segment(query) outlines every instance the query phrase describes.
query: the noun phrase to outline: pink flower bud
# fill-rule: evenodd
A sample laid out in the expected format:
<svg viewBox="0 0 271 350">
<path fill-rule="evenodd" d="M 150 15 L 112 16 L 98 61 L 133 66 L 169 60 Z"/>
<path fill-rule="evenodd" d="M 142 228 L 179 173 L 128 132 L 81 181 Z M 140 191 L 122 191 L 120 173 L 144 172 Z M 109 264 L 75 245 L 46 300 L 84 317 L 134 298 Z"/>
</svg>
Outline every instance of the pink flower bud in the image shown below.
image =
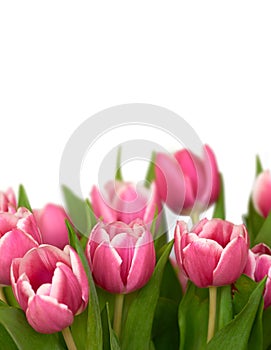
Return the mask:
<svg viewBox="0 0 271 350">
<path fill-rule="evenodd" d="M 185 222 L 181 221 L 178 222 L 175 229 L 175 242 L 174 246 L 177 262 L 192 282 L 199 287 L 220 286 L 230 284 L 236 281 L 242 273 L 247 261 L 249 241 L 247 231 L 244 225 L 235 225 L 227 221 L 216 219 L 209 220 L 203 219 L 189 231 Z"/>
<path fill-rule="evenodd" d="M 271 174 L 269 170 L 266 170 L 258 175 L 256 179 L 253 187 L 252 196 L 253 203 L 256 210 L 261 216 L 266 217 L 267 217 L 271 209 Z"/>
<path fill-rule="evenodd" d="M 33 214 L 25 208 L 19 208 L 15 214 L 12 214 L 8 212 L 4 213 L 0 213 L 0 284 L 6 285 L 10 285 L 10 267 L 13 259 L 16 258 L 23 257 L 25 253 L 33 247 L 37 247 L 41 240 L 40 232 L 35 221 Z"/>
<path fill-rule="evenodd" d="M 14 192 L 10 187 L 6 192 L 4 192 L 0 191 L 0 213 L 3 212 L 9 212 L 13 214 L 16 212 L 17 202 L 16 203 L 16 198 Z"/>
<path fill-rule="evenodd" d="M 220 188 L 220 179 L 217 165 L 215 157 L 210 147 L 206 145 L 203 150 L 203 159 L 200 158 L 186 149 L 180 150 L 173 155 L 169 155 L 161 153 L 157 154 L 155 164 L 156 162 L 155 172 L 158 191 L 161 198 L 171 210 L 178 214 L 188 215 L 192 209 L 201 212 L 206 209 L 218 199 Z"/>
<path fill-rule="evenodd" d="M 271 305 L 271 249 L 267 246 L 265 244 L 261 243 L 252 248 L 249 252 L 247 263 L 243 273 L 249 276 L 249 277 L 257 282 L 261 281 L 267 275 L 267 279 L 264 291 L 264 307 L 266 308 Z"/>
<path fill-rule="evenodd" d="M 37 332 L 44 333 L 52 333 L 60 331 L 70 325 L 73 321 L 75 315 L 81 313 L 86 307 L 88 300 L 89 290 L 88 281 L 82 264 L 78 255 L 70 246 L 66 246 L 63 251 L 56 247 L 48 245 L 41 245 L 26 253 L 24 257 L 16 259 L 12 262 L 11 275 L 12 287 L 17 300 L 22 308 L 26 312 L 26 316 L 29 323 Z"/>
<path fill-rule="evenodd" d="M 96 283 L 101 287 L 112 293 L 129 293 L 144 286 L 147 283 L 153 272 L 155 264 L 155 253 L 153 241 L 151 234 L 139 220 L 132 222 L 128 225 L 122 222 L 115 222 L 107 224 L 100 222 L 94 227 L 90 235 L 86 248 L 86 255 Z"/>
<path fill-rule="evenodd" d="M 68 236 L 68 232 L 66 226 L 65 221 L 68 217 L 63 207 L 53 204 L 47 204 L 43 209 L 35 210 L 33 212 L 38 225 L 41 232 L 42 238 L 43 243 L 50 244 L 62 249 L 69 243 Z"/>
<path fill-rule="evenodd" d="M 101 218 L 105 222 L 121 221 L 127 224 L 140 217 L 149 228 L 156 212 L 160 213 L 162 206 L 157 191 L 156 186 L 153 182 L 150 189 L 148 189 L 141 185 L 136 186 L 130 182 L 109 181 L 105 187 L 106 192 L 104 197 L 98 190 L 96 186 L 94 186 L 91 192 L 91 199 L 94 212 L 97 218 Z"/>
</svg>

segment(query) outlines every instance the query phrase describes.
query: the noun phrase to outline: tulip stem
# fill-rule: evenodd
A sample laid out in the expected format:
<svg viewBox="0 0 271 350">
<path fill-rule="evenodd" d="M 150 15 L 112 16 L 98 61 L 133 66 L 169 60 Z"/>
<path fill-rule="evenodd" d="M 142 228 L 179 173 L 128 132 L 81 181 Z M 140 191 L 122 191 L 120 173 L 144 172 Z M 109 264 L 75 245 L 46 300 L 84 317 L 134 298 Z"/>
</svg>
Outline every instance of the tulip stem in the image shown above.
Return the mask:
<svg viewBox="0 0 271 350">
<path fill-rule="evenodd" d="M 76 346 L 73 338 L 69 327 L 66 327 L 66 328 L 62 330 L 62 334 L 66 343 L 68 350 L 77 350 L 77 347 Z"/>
<path fill-rule="evenodd" d="M 115 299 L 114 319 L 113 328 L 115 332 L 119 339 L 121 332 L 122 314 L 123 305 L 124 299 L 124 294 L 116 294 Z"/>
<path fill-rule="evenodd" d="M 215 330 L 216 314 L 216 309 L 217 291 L 217 287 L 213 286 L 210 286 L 209 289 L 209 313 L 208 328 L 207 343 L 211 340 L 214 335 Z"/>
<path fill-rule="evenodd" d="M 0 287 L 0 300 L 1 300 L 6 303 L 7 303 L 7 302 L 3 288 L 4 287 Z"/>
<path fill-rule="evenodd" d="M 191 214 L 192 223 L 195 224 L 199 222 L 199 212 L 197 211 L 192 211 Z"/>
</svg>

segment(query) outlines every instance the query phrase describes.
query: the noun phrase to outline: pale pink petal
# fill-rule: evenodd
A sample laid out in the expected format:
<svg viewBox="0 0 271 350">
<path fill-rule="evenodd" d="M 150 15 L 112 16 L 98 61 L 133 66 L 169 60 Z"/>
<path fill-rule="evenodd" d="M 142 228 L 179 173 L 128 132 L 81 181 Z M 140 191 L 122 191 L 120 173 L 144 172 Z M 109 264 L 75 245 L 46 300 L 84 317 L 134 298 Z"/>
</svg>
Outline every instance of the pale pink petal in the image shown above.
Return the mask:
<svg viewBox="0 0 271 350">
<path fill-rule="evenodd" d="M 178 214 L 180 213 L 183 207 L 186 193 L 184 177 L 176 159 L 172 156 L 162 153 L 158 153 L 156 157 L 155 164 L 155 171 L 157 188 L 161 199 L 164 201 L 171 210 Z"/>
<path fill-rule="evenodd" d="M 250 278 L 254 280 L 255 276 L 256 262 L 255 254 L 249 249 L 248 253 L 248 257 L 245 268 L 244 269 L 243 273 L 250 277 Z"/>
<path fill-rule="evenodd" d="M 213 273 L 213 286 L 219 286 L 233 283 L 239 278 L 243 271 L 245 267 L 247 261 L 248 253 L 248 249 L 247 244 L 243 237 L 239 237 L 234 239 L 224 248 L 216 268 Z"/>
<path fill-rule="evenodd" d="M 0 284 L 9 285 L 10 283 L 10 270 L 11 264 L 13 259 L 22 257 L 32 248 L 37 246 L 37 242 L 30 236 L 26 234 L 22 231 L 18 229 L 13 229 L 4 235 L 0 240 L 0 267 L 1 265 L 0 274 Z"/>
<path fill-rule="evenodd" d="M 125 289 L 124 285 L 121 278 L 121 271 L 120 273 L 122 261 L 116 250 L 112 246 L 107 243 L 102 242 L 97 248 L 94 254 L 92 271 L 95 280 L 98 285 L 103 288 L 112 293 L 123 293 Z"/>
<path fill-rule="evenodd" d="M 73 320 L 73 315 L 72 311 L 68 309 L 66 305 L 59 303 L 53 298 L 49 296 L 44 296 L 36 295 L 30 300 L 26 314 L 27 319 L 30 325 L 38 332 L 47 334 L 52 333 L 58 332 L 62 330 L 72 324 Z"/>
<path fill-rule="evenodd" d="M 102 218 L 103 221 L 108 222 L 116 221 L 117 219 L 116 214 L 103 197 L 99 191 L 96 186 L 93 186 L 91 193 L 91 201 L 93 210 L 95 215 L 98 219 Z"/>
<path fill-rule="evenodd" d="M 16 227 L 18 220 L 18 218 L 14 215 L 10 213 L 0 213 L 0 238 L 7 232 L 11 231 L 12 229 Z"/>
<path fill-rule="evenodd" d="M 47 283 L 43 284 L 37 289 L 36 294 L 39 295 L 50 296 L 51 291 L 52 287 L 52 284 L 50 283 Z"/>
<path fill-rule="evenodd" d="M 219 219 L 213 219 L 211 220 L 206 222 L 202 228 L 201 232 L 199 233 L 199 237 L 204 238 L 211 239 L 217 242 L 223 247 L 224 247 L 229 243 L 234 226 L 233 224 L 227 221 Z"/>
<path fill-rule="evenodd" d="M 267 217 L 271 209 L 271 195 L 270 197 L 271 189 L 271 175 L 270 170 L 265 170 L 265 171 L 258 175 L 256 179 L 253 187 L 252 196 L 253 203 L 255 208 L 259 214 L 265 217 Z"/>
<path fill-rule="evenodd" d="M 41 234 L 36 221 L 33 214 L 29 212 L 25 212 L 23 215 L 23 217 L 19 218 L 17 225 L 18 228 L 30 235 L 40 244 L 42 241 Z"/>
<path fill-rule="evenodd" d="M 269 270 L 271 266 L 271 256 L 269 255 L 263 254 L 256 258 L 256 262 L 255 279 L 257 282 L 261 280 L 266 276 L 268 275 Z"/>
<path fill-rule="evenodd" d="M 161 217 L 162 205 L 159 196 L 156 183 L 154 181 L 151 185 L 150 189 L 151 189 L 150 193 L 151 193 L 149 200 L 147 204 L 143 219 L 144 223 L 150 228 L 155 215 L 157 214 L 156 225 L 156 230 L 157 230 L 159 226 L 161 221 Z"/>
<path fill-rule="evenodd" d="M 223 250 L 221 246 L 217 242 L 210 240 L 199 238 L 188 245 L 183 251 L 183 266 L 186 273 L 190 280 L 199 287 L 207 287 L 213 285 L 213 272 L 219 260 Z"/>
</svg>

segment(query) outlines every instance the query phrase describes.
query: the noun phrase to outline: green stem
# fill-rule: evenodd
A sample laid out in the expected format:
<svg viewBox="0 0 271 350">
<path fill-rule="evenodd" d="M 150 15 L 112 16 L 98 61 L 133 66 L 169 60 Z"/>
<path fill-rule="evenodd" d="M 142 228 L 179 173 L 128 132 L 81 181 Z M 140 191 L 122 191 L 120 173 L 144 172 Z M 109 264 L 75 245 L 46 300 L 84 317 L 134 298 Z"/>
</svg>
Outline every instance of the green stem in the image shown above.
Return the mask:
<svg viewBox="0 0 271 350">
<path fill-rule="evenodd" d="M 69 327 L 66 327 L 66 328 L 62 330 L 62 334 L 66 343 L 68 350 L 77 350 L 77 347 L 76 346 L 73 338 Z"/>
<path fill-rule="evenodd" d="M 122 315 L 124 296 L 124 294 L 116 294 L 115 299 L 114 319 L 113 328 L 117 336 L 120 337 L 121 331 Z"/>
<path fill-rule="evenodd" d="M 7 302 L 4 291 L 3 287 L 0 287 L 0 300 L 1 300 L 6 303 L 7 303 Z"/>
<path fill-rule="evenodd" d="M 216 313 L 216 309 L 217 291 L 217 287 L 213 286 L 212 286 L 210 287 L 209 288 L 209 313 L 208 328 L 207 343 L 211 340 L 214 335 L 215 331 Z"/>
<path fill-rule="evenodd" d="M 194 224 L 198 223 L 200 218 L 199 217 L 199 212 L 195 211 L 192 211 L 190 217 L 191 215 L 192 223 Z"/>
</svg>

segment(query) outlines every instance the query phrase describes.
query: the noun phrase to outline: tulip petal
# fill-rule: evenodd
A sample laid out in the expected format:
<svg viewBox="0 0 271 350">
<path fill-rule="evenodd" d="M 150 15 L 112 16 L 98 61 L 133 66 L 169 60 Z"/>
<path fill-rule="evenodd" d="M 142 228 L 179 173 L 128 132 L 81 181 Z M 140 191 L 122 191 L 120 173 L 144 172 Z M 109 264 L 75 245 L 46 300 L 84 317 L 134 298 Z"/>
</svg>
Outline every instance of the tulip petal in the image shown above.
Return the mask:
<svg viewBox="0 0 271 350">
<path fill-rule="evenodd" d="M 220 179 L 219 172 L 215 156 L 211 148 L 207 145 L 205 145 L 204 150 L 204 160 L 203 162 L 205 170 L 205 192 L 203 196 L 204 200 L 206 204 L 210 204 L 214 203 L 217 199 L 219 195 L 220 189 Z"/>
<path fill-rule="evenodd" d="M 264 294 L 264 308 L 266 308 L 270 306 L 271 304 L 271 264 L 268 272 L 268 276 L 265 287 Z"/>
<path fill-rule="evenodd" d="M 248 249 L 247 244 L 243 237 L 237 237 L 231 241 L 224 249 L 222 253 L 219 261 L 216 268 L 213 273 L 213 286 L 219 286 L 233 283 L 239 278 L 243 271 L 245 267 L 247 261 L 248 253 Z"/>
<path fill-rule="evenodd" d="M 93 209 L 95 215 L 98 219 L 101 218 L 106 222 L 110 222 L 118 220 L 117 219 L 116 214 L 114 211 L 104 199 L 99 191 L 96 186 L 93 186 L 91 193 L 91 201 Z"/>
<path fill-rule="evenodd" d="M 157 230 L 160 224 L 161 218 L 162 205 L 159 196 L 156 183 L 154 181 L 151 185 L 151 193 L 150 198 L 147 204 L 143 219 L 144 222 L 146 226 L 150 229 L 153 220 L 157 212 L 156 227 Z"/>
<path fill-rule="evenodd" d="M 77 279 L 68 266 L 62 263 L 58 263 L 54 273 L 52 280 L 52 285 L 50 293 L 50 296 L 56 299 L 60 303 L 67 305 L 70 310 L 75 314 L 78 310 L 80 306 L 82 301 L 81 296 L 81 288 Z M 69 288 L 66 288 L 68 284 Z"/>
<path fill-rule="evenodd" d="M 191 280 L 194 283 L 199 287 L 207 287 L 213 285 L 213 272 L 218 262 L 223 250 L 221 246 L 217 242 L 210 240 L 199 238 L 191 243 L 185 248 L 183 250 L 183 266 L 185 271 L 187 275 Z"/>
<path fill-rule="evenodd" d="M 250 278 L 254 280 L 255 271 L 256 267 L 256 260 L 255 255 L 250 249 L 248 252 L 248 256 L 245 268 L 244 269 L 243 273 L 250 277 Z"/>
<path fill-rule="evenodd" d="M 28 277 L 24 274 L 22 274 L 19 278 L 16 283 L 12 283 L 13 290 L 16 297 L 21 307 L 25 312 L 28 306 L 28 302 L 29 298 L 33 297 L 35 294 L 29 281 Z"/>
<path fill-rule="evenodd" d="M 230 241 L 232 232 L 235 226 L 231 223 L 227 221 L 219 219 L 212 219 L 214 220 L 206 221 L 202 228 L 201 232 L 198 233 L 198 236 L 202 238 L 211 239 L 217 242 L 224 248 L 228 243 Z M 237 231 L 240 236 L 240 228 L 238 227 Z"/>
<path fill-rule="evenodd" d="M 259 214 L 265 217 L 267 217 L 271 209 L 271 195 L 270 197 L 271 189 L 271 175 L 270 170 L 265 170 L 265 171 L 258 175 L 256 179 L 253 187 L 252 196 L 253 203 L 255 207 L 255 208 Z"/>
<path fill-rule="evenodd" d="M 133 258 L 127 278 L 127 283 L 125 293 L 129 293 L 144 286 L 150 278 L 153 272 L 155 265 L 155 251 L 152 237 L 149 231 L 145 231 L 145 232 L 138 240 L 134 251 Z M 141 265 L 144 261 L 144 266 Z"/>
<path fill-rule="evenodd" d="M 107 290 L 112 293 L 122 293 L 125 289 L 124 285 L 122 281 L 120 272 L 121 266 L 122 261 L 116 250 L 109 244 L 103 241 L 97 248 L 94 254 L 93 261 L 93 269 L 92 269 L 95 281 L 101 287 Z"/>
<path fill-rule="evenodd" d="M 18 229 L 14 229 L 4 235 L 0 240 L 0 267 L 1 265 L 0 274 L 0 284 L 6 285 L 10 284 L 10 270 L 11 264 L 13 259 L 23 257 L 32 247 L 37 247 L 37 243 L 31 236 L 26 234 L 22 231 Z"/>
<path fill-rule="evenodd" d="M 270 255 L 262 254 L 264 255 L 260 255 L 257 259 L 257 264 L 255 274 L 255 278 L 256 282 L 257 282 L 263 279 L 264 277 L 268 275 L 269 270 L 271 266 L 271 257 Z"/>
<path fill-rule="evenodd" d="M 11 231 L 14 227 L 15 228 L 18 221 L 18 218 L 14 215 L 10 213 L 0 213 L 0 238 L 7 232 Z"/>
<path fill-rule="evenodd" d="M 183 207 L 185 198 L 185 187 L 184 176 L 175 158 L 169 155 L 161 153 L 157 153 L 155 163 L 155 171 L 157 188 L 161 199 L 164 201 L 171 210 L 178 214 L 180 213 Z"/>
<path fill-rule="evenodd" d="M 53 298 L 49 296 L 36 295 L 30 300 L 26 314 L 27 319 L 30 325 L 38 332 L 47 334 L 61 331 L 68 326 L 73 322 L 73 313 L 68 309 L 66 305 L 59 303 Z"/>
</svg>

